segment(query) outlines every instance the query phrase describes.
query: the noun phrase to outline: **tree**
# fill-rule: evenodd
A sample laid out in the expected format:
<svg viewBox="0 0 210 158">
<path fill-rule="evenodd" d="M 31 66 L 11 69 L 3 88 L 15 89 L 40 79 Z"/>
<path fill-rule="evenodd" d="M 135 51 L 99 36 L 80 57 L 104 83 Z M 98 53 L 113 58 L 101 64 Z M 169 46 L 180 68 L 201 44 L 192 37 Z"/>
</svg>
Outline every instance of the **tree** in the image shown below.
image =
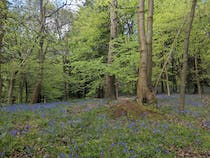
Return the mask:
<svg viewBox="0 0 210 158">
<path fill-rule="evenodd" d="M 144 103 L 154 103 L 155 101 L 155 97 L 148 85 L 148 80 L 152 80 L 148 78 L 147 70 L 148 71 L 151 71 L 149 70 L 148 70 L 148 56 L 151 55 L 151 54 L 148 55 L 148 47 L 150 50 L 151 53 L 152 51 L 151 47 L 152 29 L 152 21 L 151 21 L 153 14 L 152 16 L 153 10 L 153 1 L 151 0 L 149 2 L 149 13 L 148 20 L 149 18 L 148 24 L 149 24 L 147 32 L 148 32 L 147 36 L 146 37 L 145 28 L 145 7 L 144 9 L 145 1 L 143 0 L 139 0 L 138 22 L 138 31 L 140 50 L 140 58 L 139 71 L 139 75 L 137 89 L 137 103 L 141 105 Z M 149 59 L 150 61 L 151 59 L 151 58 Z"/>
<path fill-rule="evenodd" d="M 2 73 L 2 66 L 3 60 L 2 62 L 3 56 L 2 57 L 3 53 L 3 40 L 5 32 L 4 27 L 5 23 L 7 19 L 7 2 L 6 0 L 2 0 L 0 3 L 0 11 L 1 9 L 0 16 L 0 26 L 1 30 L 0 31 L 0 105 L 1 107 L 2 99 L 2 88 L 3 84 Z"/>
<path fill-rule="evenodd" d="M 117 6 L 117 0 L 111 0 L 110 7 L 110 19 L 111 23 L 110 24 L 110 36 L 109 49 L 107 58 L 107 62 L 108 66 L 112 63 L 113 59 L 114 40 L 117 36 L 117 16 L 116 12 Z M 118 98 L 117 97 L 116 94 L 116 90 L 115 75 L 106 74 L 105 94 L 105 98 L 114 99 Z"/>
<path fill-rule="evenodd" d="M 39 1 L 40 13 L 40 27 L 39 34 L 40 32 L 39 47 L 39 68 L 38 73 L 37 80 L 33 89 L 31 101 L 30 100 L 31 104 L 37 103 L 40 95 L 41 90 L 41 86 L 43 74 L 43 69 L 45 57 L 47 49 L 47 48 L 48 47 L 44 48 L 45 35 L 46 27 L 45 29 L 46 23 L 46 7 L 43 3 L 43 0 L 41 0 Z"/>
<path fill-rule="evenodd" d="M 153 12 L 154 4 L 154 0 L 149 0 L 148 3 L 148 8 L 147 25 L 147 42 L 146 40 L 147 48 L 147 74 L 148 86 L 151 90 L 152 82 L 152 45 L 153 29 Z"/>
<path fill-rule="evenodd" d="M 185 94 L 186 80 L 187 72 L 188 58 L 188 54 L 190 39 L 190 35 L 191 31 L 194 18 L 195 11 L 197 0 L 192 0 L 192 5 L 190 14 L 189 23 L 187 27 L 184 43 L 184 46 L 183 61 L 181 73 L 180 76 L 181 74 L 180 87 L 180 101 L 179 110 L 181 113 L 184 109 L 185 103 Z"/>
</svg>

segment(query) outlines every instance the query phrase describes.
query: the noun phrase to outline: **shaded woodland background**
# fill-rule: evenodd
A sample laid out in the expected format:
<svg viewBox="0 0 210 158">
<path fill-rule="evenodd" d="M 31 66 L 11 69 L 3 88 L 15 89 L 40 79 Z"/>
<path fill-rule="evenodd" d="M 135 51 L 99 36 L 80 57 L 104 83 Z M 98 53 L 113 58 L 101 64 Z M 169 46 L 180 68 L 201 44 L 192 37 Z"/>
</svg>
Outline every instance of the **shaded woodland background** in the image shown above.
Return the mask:
<svg viewBox="0 0 210 158">
<path fill-rule="evenodd" d="M 112 8 L 108 0 L 87 0 L 78 4 L 72 1 L 60 2 L 44 1 L 40 0 L 12 1 L 1 0 L 0 5 L 0 24 L 1 28 L 0 35 L 0 92 L 1 104 L 11 104 L 62 101 L 72 98 L 97 97 L 104 97 L 105 89 L 105 76 L 108 74 L 115 77 L 114 85 L 116 86 L 116 96 L 126 95 L 131 96 L 136 95 L 139 64 L 138 19 L 137 15 L 138 7 L 138 0 L 119 0 L 115 9 L 116 27 L 117 32 L 114 38 L 111 42 L 114 46 L 112 49 L 112 62 L 107 64 L 110 41 L 110 13 Z M 185 0 L 160 0 L 155 2 L 154 6 L 153 25 L 153 61 L 152 86 L 157 88 L 157 93 L 179 93 L 180 75 L 184 45 L 183 45 L 188 24 L 188 17 L 192 3 Z M 196 6 L 195 15 L 190 37 L 189 54 L 186 84 L 186 92 L 191 94 L 204 93 L 209 93 L 210 78 L 209 27 L 209 1 L 203 0 L 198 0 Z M 160 82 L 157 82 L 161 71 Z M 163 65 L 167 60 L 167 65 Z"/>
</svg>

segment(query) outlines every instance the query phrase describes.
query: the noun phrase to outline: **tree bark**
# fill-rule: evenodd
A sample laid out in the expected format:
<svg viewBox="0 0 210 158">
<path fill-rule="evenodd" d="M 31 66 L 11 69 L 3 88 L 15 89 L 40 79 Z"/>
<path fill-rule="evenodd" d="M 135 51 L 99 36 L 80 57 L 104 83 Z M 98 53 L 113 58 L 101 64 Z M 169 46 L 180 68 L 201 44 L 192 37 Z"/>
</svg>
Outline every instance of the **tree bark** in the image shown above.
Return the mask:
<svg viewBox="0 0 210 158">
<path fill-rule="evenodd" d="M 8 104 L 10 105 L 14 103 L 14 97 L 13 99 L 14 95 L 13 97 L 14 92 L 15 78 L 15 74 L 13 73 L 10 80 L 9 86 L 8 99 Z"/>
<path fill-rule="evenodd" d="M 199 77 L 199 73 L 198 62 L 198 50 L 196 50 L 194 59 L 195 61 L 194 60 L 195 64 L 195 74 L 196 82 L 198 90 L 198 93 L 201 98 L 202 93 L 201 88 Z"/>
<path fill-rule="evenodd" d="M 25 103 L 28 103 L 28 94 L 29 96 L 28 87 L 28 83 L 26 75 L 24 79 L 25 91 Z"/>
<path fill-rule="evenodd" d="M 0 65 L 0 107 L 2 103 L 2 99 L 3 95 L 2 94 L 3 82 L 1 68 L 1 62 Z"/>
<path fill-rule="evenodd" d="M 5 32 L 4 28 L 5 22 L 7 19 L 7 9 L 8 11 L 7 5 L 7 1 L 5 0 L 1 0 L 0 5 L 1 3 L 0 7 L 1 5 L 0 10 L 1 10 L 0 15 L 0 29 L 1 27 L 0 36 L 0 107 L 2 103 L 2 96 L 3 98 L 2 91 L 3 86 L 2 71 L 2 62 L 3 64 L 2 58 L 3 48 L 2 50 L 3 46 L 3 38 L 5 34 Z"/>
<path fill-rule="evenodd" d="M 69 68 L 65 65 L 69 63 L 68 62 L 66 55 L 65 54 L 61 57 L 63 58 L 62 62 L 63 60 L 63 71 L 64 85 L 64 99 L 67 100 L 69 99 L 69 85 L 67 81 L 66 82 L 66 77 L 68 74 L 67 68 Z"/>
<path fill-rule="evenodd" d="M 139 0 L 139 4 L 138 23 L 138 31 L 140 50 L 140 56 L 139 73 L 137 89 L 137 102 L 139 105 L 143 105 L 143 103 L 152 103 L 155 101 L 155 97 L 153 93 L 150 90 L 148 86 L 147 69 L 147 64 L 148 50 L 146 42 L 145 27 L 144 7 L 145 1 L 143 0 Z"/>
<path fill-rule="evenodd" d="M 23 94 L 24 90 L 23 92 L 24 88 L 24 84 L 23 75 L 21 72 L 21 80 L 19 82 L 19 102 L 20 104 L 23 103 Z"/>
<path fill-rule="evenodd" d="M 195 11 L 197 0 L 193 0 L 192 2 L 192 6 L 191 9 L 189 22 L 186 32 L 184 43 L 184 47 L 183 62 L 181 73 L 180 88 L 180 101 L 179 110 L 181 113 L 184 109 L 185 103 L 185 93 L 186 81 L 187 71 L 188 57 L 188 53 L 189 45 L 190 41 L 189 40 L 193 22 Z"/>
<path fill-rule="evenodd" d="M 108 66 L 112 63 L 113 53 L 114 46 L 113 41 L 117 36 L 117 16 L 116 12 L 117 4 L 117 0 L 111 0 L 110 13 L 110 22 L 111 20 L 110 29 L 110 41 L 109 46 L 108 57 L 107 62 Z M 105 78 L 106 82 L 105 83 L 105 98 L 112 99 L 116 99 L 116 93 L 115 76 L 113 75 L 107 74 Z"/>
<path fill-rule="evenodd" d="M 170 96 L 171 95 L 170 90 L 169 80 L 167 68 L 165 72 L 166 78 L 166 83 L 167 91 L 167 95 Z"/>
<path fill-rule="evenodd" d="M 38 102 L 41 91 L 41 86 L 43 75 L 43 71 L 45 56 L 46 50 L 44 50 L 44 46 L 45 30 L 45 24 L 46 20 L 45 13 L 45 7 L 43 5 L 43 0 L 40 0 L 40 19 L 41 17 L 40 24 L 40 35 L 39 48 L 40 46 L 39 55 L 39 68 L 38 75 L 35 85 L 33 89 L 32 96 L 30 103 L 33 104 Z"/>
<path fill-rule="evenodd" d="M 154 0 L 148 0 L 148 8 L 147 25 L 147 52 L 148 50 L 147 55 L 147 76 L 148 86 L 151 90 L 152 86 L 152 44 L 153 28 L 153 12 L 154 4 Z"/>
</svg>

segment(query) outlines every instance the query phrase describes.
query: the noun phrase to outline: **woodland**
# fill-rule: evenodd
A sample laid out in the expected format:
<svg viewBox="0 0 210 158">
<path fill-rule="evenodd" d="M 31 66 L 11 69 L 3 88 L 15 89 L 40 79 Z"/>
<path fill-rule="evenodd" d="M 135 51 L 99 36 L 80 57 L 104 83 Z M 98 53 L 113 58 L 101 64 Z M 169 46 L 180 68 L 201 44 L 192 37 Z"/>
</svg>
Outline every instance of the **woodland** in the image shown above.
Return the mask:
<svg viewBox="0 0 210 158">
<path fill-rule="evenodd" d="M 210 157 L 209 133 L 210 125 L 210 48 L 210 22 L 209 18 L 210 4 L 209 0 L 56 0 L 0 0 L 0 157 L 13 158 L 35 157 L 54 158 L 85 157 L 92 158 L 143 157 L 147 158 L 156 157 Z"/>
</svg>

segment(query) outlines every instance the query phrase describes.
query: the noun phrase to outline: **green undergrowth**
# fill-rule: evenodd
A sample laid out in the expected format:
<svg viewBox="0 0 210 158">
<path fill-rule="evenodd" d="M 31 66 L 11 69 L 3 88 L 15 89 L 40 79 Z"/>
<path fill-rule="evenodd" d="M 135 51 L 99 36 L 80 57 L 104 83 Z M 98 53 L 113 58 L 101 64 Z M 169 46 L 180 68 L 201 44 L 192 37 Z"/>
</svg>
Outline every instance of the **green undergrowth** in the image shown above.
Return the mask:
<svg viewBox="0 0 210 158">
<path fill-rule="evenodd" d="M 208 140 L 210 140 L 209 129 L 203 128 L 197 121 L 193 120 L 194 116 L 188 115 L 174 115 L 165 113 L 164 110 L 158 110 L 151 107 L 147 107 L 147 110 L 158 113 L 158 118 L 154 114 L 152 118 L 146 114 L 134 118 L 130 115 L 117 117 L 113 117 L 108 107 L 95 108 L 86 110 L 83 106 L 77 105 L 73 106 L 51 109 L 47 109 L 34 112 L 30 111 L 22 112 L 15 112 L 11 113 L 1 111 L 0 124 L 0 157 L 35 157 L 39 158 L 46 157 L 52 158 L 56 157 L 65 158 L 71 157 L 104 158 L 132 157 L 135 158 L 143 157 L 148 158 L 153 157 L 168 158 L 177 156 L 180 153 L 185 154 L 186 150 L 190 154 L 208 156 L 208 151 L 210 147 L 210 144 Z M 201 112 L 203 115 L 198 117 L 199 119 L 207 117 L 205 113 Z M 159 119 L 159 115 L 163 115 L 167 117 Z M 199 111 L 205 111 L 201 106 Z"/>
</svg>

